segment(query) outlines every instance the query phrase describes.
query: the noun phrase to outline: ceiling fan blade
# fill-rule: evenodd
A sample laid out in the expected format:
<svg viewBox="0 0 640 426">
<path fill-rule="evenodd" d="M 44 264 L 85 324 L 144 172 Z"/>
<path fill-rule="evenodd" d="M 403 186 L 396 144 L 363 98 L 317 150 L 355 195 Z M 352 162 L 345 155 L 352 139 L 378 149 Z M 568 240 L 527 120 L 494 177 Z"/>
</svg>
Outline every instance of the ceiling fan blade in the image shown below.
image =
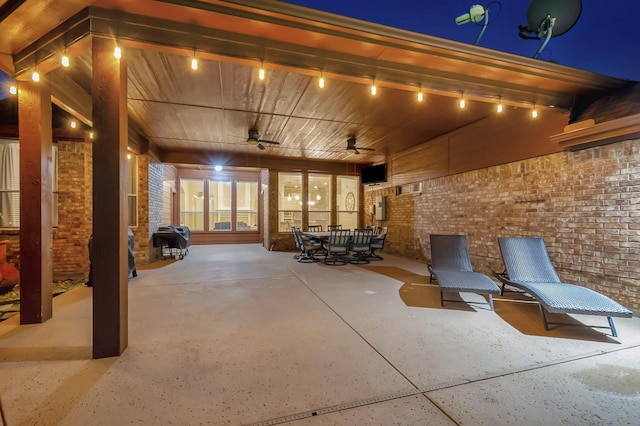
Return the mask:
<svg viewBox="0 0 640 426">
<path fill-rule="evenodd" d="M 260 143 L 264 143 L 276 145 L 278 145 L 281 143 L 274 141 L 264 140 L 260 139 L 259 141 Z"/>
<path fill-rule="evenodd" d="M 373 151 L 376 149 L 364 147 L 359 147 L 356 149 L 369 151 Z"/>
<path fill-rule="evenodd" d="M 265 150 L 265 147 L 260 143 L 257 144 L 258 149 L 263 150 Z"/>
</svg>

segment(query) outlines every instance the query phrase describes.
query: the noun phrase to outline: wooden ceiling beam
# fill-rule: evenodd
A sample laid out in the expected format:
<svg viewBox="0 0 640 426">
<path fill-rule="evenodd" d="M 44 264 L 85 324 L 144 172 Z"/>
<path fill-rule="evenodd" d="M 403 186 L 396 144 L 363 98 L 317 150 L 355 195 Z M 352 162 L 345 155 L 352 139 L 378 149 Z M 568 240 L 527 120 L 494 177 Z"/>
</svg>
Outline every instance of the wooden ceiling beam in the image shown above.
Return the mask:
<svg viewBox="0 0 640 426">
<path fill-rule="evenodd" d="M 290 158 L 220 151 L 162 151 L 157 154 L 162 163 L 201 165 L 209 166 L 220 165 L 226 167 L 242 167 L 261 168 L 275 170 L 319 172 L 330 173 L 339 173 L 347 175 L 357 175 L 361 167 L 369 164 L 362 164 L 302 159 L 298 158 Z"/>
</svg>

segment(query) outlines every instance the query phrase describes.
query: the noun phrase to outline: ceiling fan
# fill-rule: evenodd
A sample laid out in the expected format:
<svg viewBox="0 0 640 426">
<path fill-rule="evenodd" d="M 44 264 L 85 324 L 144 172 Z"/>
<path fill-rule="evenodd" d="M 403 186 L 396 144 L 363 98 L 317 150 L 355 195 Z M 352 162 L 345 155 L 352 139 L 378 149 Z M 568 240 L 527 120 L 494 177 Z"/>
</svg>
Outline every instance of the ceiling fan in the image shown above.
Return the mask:
<svg viewBox="0 0 640 426">
<path fill-rule="evenodd" d="M 374 151 L 374 149 L 373 148 L 361 147 L 356 146 L 356 139 L 355 135 L 350 135 L 347 140 L 347 146 L 346 150 L 349 152 L 356 154 L 360 154 L 360 151 Z"/>
<path fill-rule="evenodd" d="M 264 144 L 279 145 L 279 142 L 272 141 L 266 140 L 261 139 L 259 132 L 255 128 L 251 128 L 248 132 L 248 136 L 247 143 L 253 145 L 257 146 L 259 150 L 264 150 L 265 148 Z"/>
</svg>

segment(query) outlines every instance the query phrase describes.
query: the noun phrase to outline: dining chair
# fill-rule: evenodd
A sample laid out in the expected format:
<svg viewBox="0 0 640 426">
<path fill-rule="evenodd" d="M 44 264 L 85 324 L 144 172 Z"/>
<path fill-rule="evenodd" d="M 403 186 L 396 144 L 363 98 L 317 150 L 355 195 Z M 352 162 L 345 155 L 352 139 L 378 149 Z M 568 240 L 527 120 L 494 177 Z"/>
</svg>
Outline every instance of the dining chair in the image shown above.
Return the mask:
<svg viewBox="0 0 640 426">
<path fill-rule="evenodd" d="M 323 229 L 322 225 L 308 225 L 307 229 L 309 233 L 310 232 L 322 232 L 323 230 Z"/>
<path fill-rule="evenodd" d="M 326 254 L 324 260 L 325 264 L 332 265 L 343 265 L 347 263 L 347 257 L 349 253 L 351 234 L 349 229 L 342 230 L 340 229 L 332 229 L 330 232 L 329 238 L 326 244 Z M 332 259 L 329 259 L 330 255 Z"/>
<path fill-rule="evenodd" d="M 351 249 L 354 253 L 353 257 L 349 262 L 358 264 L 362 263 L 366 264 L 370 263 L 369 256 L 371 249 L 371 243 L 373 235 L 373 229 L 369 228 L 362 229 L 354 229 L 353 236 L 351 242 Z"/>
<path fill-rule="evenodd" d="M 334 224 L 332 225 L 328 225 L 327 227 L 328 231 L 330 231 L 336 229 L 342 229 L 342 225 L 338 224 Z"/>
<path fill-rule="evenodd" d="M 368 256 L 369 260 L 383 260 L 383 257 L 379 255 L 376 251 L 381 251 L 384 247 L 387 235 L 387 227 L 382 227 L 380 233 L 373 235 L 371 242 L 370 251 Z"/>
<path fill-rule="evenodd" d="M 317 262 L 319 259 L 315 255 L 317 251 L 321 249 L 321 245 L 319 242 L 315 242 L 303 236 L 301 232 L 299 227 L 293 227 L 292 230 L 297 246 L 301 251 L 299 255 L 297 260 L 302 263 Z"/>
</svg>

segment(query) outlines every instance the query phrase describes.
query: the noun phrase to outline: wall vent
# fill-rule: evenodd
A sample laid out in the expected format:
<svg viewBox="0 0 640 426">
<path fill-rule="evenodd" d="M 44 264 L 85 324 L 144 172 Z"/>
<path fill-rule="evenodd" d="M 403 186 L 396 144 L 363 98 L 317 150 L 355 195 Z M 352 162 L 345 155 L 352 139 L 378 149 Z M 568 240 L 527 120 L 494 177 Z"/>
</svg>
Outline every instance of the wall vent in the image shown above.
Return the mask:
<svg viewBox="0 0 640 426">
<path fill-rule="evenodd" d="M 414 183 L 402 185 L 396 187 L 396 195 L 414 194 L 418 194 L 422 193 L 422 182 L 416 182 Z"/>
</svg>

